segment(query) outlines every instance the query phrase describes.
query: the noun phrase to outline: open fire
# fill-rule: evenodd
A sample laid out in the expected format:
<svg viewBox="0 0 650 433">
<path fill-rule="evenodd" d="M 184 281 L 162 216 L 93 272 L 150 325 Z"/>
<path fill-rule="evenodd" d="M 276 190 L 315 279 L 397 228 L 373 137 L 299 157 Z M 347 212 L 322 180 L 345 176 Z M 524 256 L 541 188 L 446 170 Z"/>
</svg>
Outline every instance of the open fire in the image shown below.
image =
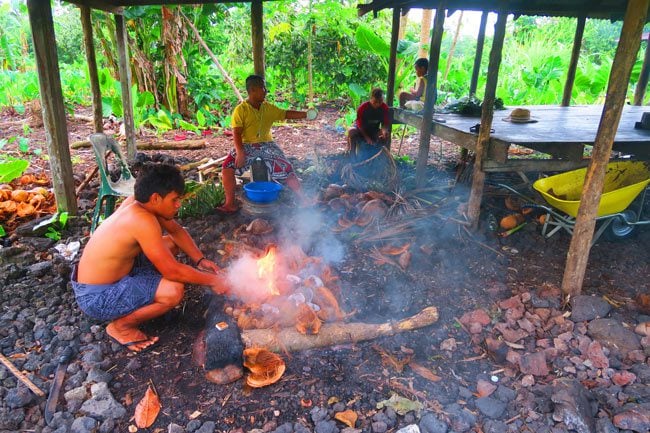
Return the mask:
<svg viewBox="0 0 650 433">
<path fill-rule="evenodd" d="M 294 327 L 303 334 L 317 334 L 322 322 L 342 320 L 346 315 L 341 311 L 337 297 L 340 292 L 338 285 L 338 279 L 327 264 L 319 257 L 311 257 L 306 255 L 299 246 L 279 247 L 271 243 L 266 249 L 264 253 L 257 257 L 242 257 L 237 265 L 231 270 L 230 277 L 234 295 L 242 300 L 241 305 L 233 307 L 227 311 L 234 316 L 240 329 L 270 328 L 275 326 Z M 245 278 L 245 275 L 254 275 L 254 278 Z"/>
</svg>

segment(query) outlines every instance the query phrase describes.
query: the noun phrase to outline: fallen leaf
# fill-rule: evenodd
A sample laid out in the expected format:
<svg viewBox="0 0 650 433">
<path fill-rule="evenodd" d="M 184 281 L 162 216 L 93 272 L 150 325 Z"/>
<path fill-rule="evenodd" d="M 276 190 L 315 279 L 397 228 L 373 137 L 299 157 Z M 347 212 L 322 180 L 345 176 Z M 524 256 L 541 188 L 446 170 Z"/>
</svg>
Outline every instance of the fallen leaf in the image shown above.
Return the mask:
<svg viewBox="0 0 650 433">
<path fill-rule="evenodd" d="M 434 373 L 429 369 L 415 362 L 411 361 L 408 364 L 414 372 L 426 379 L 430 381 L 435 382 L 440 381 L 442 378 Z"/>
<path fill-rule="evenodd" d="M 407 356 L 406 358 L 401 360 L 395 357 L 387 352 L 381 347 L 377 345 L 373 345 L 372 348 L 380 354 L 382 361 L 382 365 L 391 367 L 397 372 L 402 372 L 405 364 L 406 366 L 410 361 L 411 357 Z"/>
<path fill-rule="evenodd" d="M 150 426 L 154 423 L 161 408 L 161 405 L 158 397 L 150 386 L 149 386 L 144 396 L 137 405 L 135 411 L 135 422 L 137 427 L 142 428 L 146 428 Z"/>
<path fill-rule="evenodd" d="M 477 392 L 475 395 L 479 398 L 486 397 L 492 394 L 497 388 L 497 386 L 493 384 L 488 381 L 480 379 L 477 384 Z"/>
<path fill-rule="evenodd" d="M 381 409 L 384 407 L 391 407 L 397 413 L 402 416 L 409 412 L 413 411 L 417 412 L 423 409 L 424 405 L 418 401 L 413 401 L 401 396 L 394 394 L 389 398 L 391 399 L 381 401 L 376 404 L 376 409 Z"/>
<path fill-rule="evenodd" d="M 133 403 L 133 399 L 132 396 L 130 392 L 126 392 L 128 393 L 125 395 L 123 400 L 125 405 L 128 406 L 129 406 Z"/>
<path fill-rule="evenodd" d="M 336 413 L 334 417 L 336 420 L 340 421 L 349 427 L 353 429 L 355 425 L 358 418 L 358 415 L 352 410 L 349 409 L 342 412 Z"/>
<path fill-rule="evenodd" d="M 195 409 L 195 411 L 191 414 L 190 413 L 189 418 L 192 420 L 197 418 L 203 413 Z"/>
<path fill-rule="evenodd" d="M 328 405 L 332 405 L 339 402 L 340 401 L 338 397 L 334 396 L 333 396 L 328 399 Z"/>
</svg>

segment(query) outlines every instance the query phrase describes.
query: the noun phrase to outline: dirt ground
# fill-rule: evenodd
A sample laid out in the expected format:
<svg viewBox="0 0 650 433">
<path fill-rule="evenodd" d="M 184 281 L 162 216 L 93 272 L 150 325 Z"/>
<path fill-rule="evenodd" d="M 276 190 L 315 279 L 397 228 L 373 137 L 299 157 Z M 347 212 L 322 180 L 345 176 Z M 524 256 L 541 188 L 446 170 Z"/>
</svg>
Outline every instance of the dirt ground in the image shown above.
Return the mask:
<svg viewBox="0 0 650 433">
<path fill-rule="evenodd" d="M 410 262 L 405 267 L 378 261 L 372 250 L 390 243 L 368 241 L 366 235 L 385 233 L 392 225 L 339 230 L 339 215 L 321 196 L 328 183 L 342 182 L 334 176 L 317 176 L 308 167 L 336 167 L 345 148 L 345 135 L 334 123 L 341 114 L 333 107 L 321 107 L 318 119 L 276 126 L 273 135 L 304 179 L 307 191 L 321 201 L 309 210 L 298 210 L 290 200 L 264 216 L 276 230 L 263 242 L 297 240 L 308 255 L 324 257 L 339 277 L 341 308 L 353 313 L 349 321 L 380 323 L 406 318 L 429 306 L 438 307 L 440 318 L 434 326 L 369 341 L 283 354 L 288 369 L 279 383 L 260 389 L 247 388 L 241 381 L 220 387 L 205 380 L 203 369 L 192 364 L 192 344 L 205 325 L 205 314 L 209 297 L 201 287 L 190 287 L 183 304 L 166 316 L 146 325 L 145 332 L 161 336 L 154 349 L 135 356 L 122 351 L 110 355 L 113 393 L 122 404 L 139 400 L 150 383 L 154 384 L 164 406 L 151 431 L 160 431 L 172 422 L 185 424 L 199 411 L 201 420 L 214 420 L 219 431 L 273 430 L 286 422 L 312 424 L 314 407 L 330 408 L 339 401 L 359 415 L 358 429 L 374 432 L 373 418 L 379 411 L 377 404 L 391 397 L 392 392 L 424 403 L 428 411 L 444 413 L 442 408 L 456 402 L 473 414 L 480 415 L 472 396 L 478 379 L 498 376 L 499 383 L 518 392 L 522 374 L 509 374 L 458 321 L 464 314 L 481 307 L 498 323 L 502 314 L 497 302 L 519 294 L 560 287 L 570 238 L 565 232 L 546 239 L 540 235 L 540 225 L 531 218 L 522 230 L 504 238 L 489 230 L 484 216 L 492 213 L 497 219 L 506 214 L 503 191 L 487 188 L 480 231 L 472 233 L 462 225 L 462 206 L 467 198 L 467 186 L 462 183 L 451 189 L 458 147 L 433 139 L 430 152 L 429 173 L 431 191 L 419 202 L 436 208 L 409 228 L 393 245 L 410 243 Z M 639 313 L 635 298 L 647 292 L 650 279 L 650 230 L 639 230 L 635 237 L 621 242 L 600 241 L 592 248 L 582 293 L 614 300 L 618 317 L 634 324 Z M 225 268 L 230 264 L 224 258 L 225 240 L 232 240 L 235 229 L 259 216 L 241 212 L 231 216 L 219 214 L 182 220 L 205 254 Z M 231 148 L 231 138 L 221 129 L 205 140 L 205 149 L 164 151 L 179 163 L 222 157 Z M 43 126 L 32 128 L 28 135 L 32 172 L 49 171 Z M 91 149 L 71 150 L 75 179 L 78 186 L 95 164 Z M 393 151 L 416 159 L 419 136 L 407 134 L 403 139 L 401 124 L 394 129 Z M 0 138 L 23 135 L 22 117 L 5 111 L 0 118 Z M 518 404 L 511 404 L 502 419 L 515 432 L 532 423 Z M 398 360 L 408 358 L 439 376 L 441 380 L 431 380 L 408 366 L 400 369 L 386 360 L 386 353 Z M 71 142 L 85 139 L 92 129 L 89 122 L 71 119 L 67 126 Z M 95 179 L 78 197 L 83 214 L 91 215 L 98 183 Z M 393 226 L 415 218 L 417 210 L 403 205 L 389 220 Z M 398 163 L 401 181 L 413 176 L 414 166 Z M 441 350 L 441 344 L 452 337 L 457 343 L 455 350 Z M 15 142 L 6 145 L 3 151 L 18 156 Z M 537 385 L 549 384 L 555 373 L 537 379 Z M 127 431 L 130 420 L 121 420 L 115 431 Z M 517 177 L 501 177 L 493 180 L 521 183 Z M 389 432 L 409 423 L 400 414 L 400 420 Z M 87 235 L 87 227 L 80 232 L 68 233 L 72 238 Z M 406 198 L 408 190 L 404 187 L 399 193 Z M 135 402 L 126 409 L 133 414 Z M 155 135 L 138 139 L 156 140 Z M 42 148 L 41 157 L 32 153 Z M 173 140 L 174 132 L 163 137 Z"/>
</svg>

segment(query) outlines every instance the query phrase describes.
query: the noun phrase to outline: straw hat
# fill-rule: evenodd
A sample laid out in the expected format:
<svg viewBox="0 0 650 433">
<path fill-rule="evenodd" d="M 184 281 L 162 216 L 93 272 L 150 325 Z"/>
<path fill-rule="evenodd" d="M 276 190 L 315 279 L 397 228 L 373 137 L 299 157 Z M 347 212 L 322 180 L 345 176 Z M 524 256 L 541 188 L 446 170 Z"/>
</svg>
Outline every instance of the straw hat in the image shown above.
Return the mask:
<svg viewBox="0 0 650 433">
<path fill-rule="evenodd" d="M 531 116 L 530 110 L 525 108 L 514 108 L 511 112 L 507 117 L 503 118 L 504 121 L 515 123 L 533 123 L 538 121 L 535 118 Z"/>
</svg>

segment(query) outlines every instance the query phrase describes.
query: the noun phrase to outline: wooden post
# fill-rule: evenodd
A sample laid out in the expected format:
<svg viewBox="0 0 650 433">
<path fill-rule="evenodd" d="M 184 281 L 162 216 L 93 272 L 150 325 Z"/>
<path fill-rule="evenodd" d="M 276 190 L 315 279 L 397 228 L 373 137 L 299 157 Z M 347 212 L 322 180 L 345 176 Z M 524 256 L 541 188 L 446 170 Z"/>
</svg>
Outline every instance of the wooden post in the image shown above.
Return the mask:
<svg viewBox="0 0 650 433">
<path fill-rule="evenodd" d="M 265 59 L 264 46 L 263 23 L 263 5 L 262 0 L 253 0 L 251 3 L 251 25 L 254 68 L 255 74 L 264 77 L 265 73 Z"/>
<path fill-rule="evenodd" d="M 575 225 L 568 253 L 562 284 L 562 290 L 565 296 L 569 298 L 580 294 L 584 278 L 599 205 L 607 166 L 610 156 L 613 143 L 625 102 L 627 89 L 631 73 L 640 45 L 641 36 L 647 13 L 650 0 L 629 0 L 616 53 L 613 61 L 602 115 L 595 139 L 591 161 L 588 166 Z"/>
<path fill-rule="evenodd" d="M 395 7 L 393 10 L 392 22 L 391 39 L 389 61 L 388 79 L 387 83 L 386 102 L 388 106 L 392 106 L 394 101 L 395 93 L 397 53 L 397 47 L 399 39 L 400 22 L 401 8 Z"/>
<path fill-rule="evenodd" d="M 498 76 L 502 55 L 502 51 L 505 34 L 505 30 L 508 14 L 505 12 L 499 12 L 495 27 L 495 32 L 490 55 L 485 93 L 482 110 L 480 129 L 478 137 L 472 183 L 468 205 L 468 218 L 474 229 L 478 228 L 478 223 L 479 217 L 485 178 L 485 173 L 482 166 L 483 162 L 488 150 L 490 141 L 490 130 L 492 123 Z"/>
<path fill-rule="evenodd" d="M 479 73 L 481 64 L 484 45 L 486 25 L 489 12 L 487 11 L 482 11 L 481 19 L 477 39 L 477 43 L 472 75 L 470 83 L 469 94 L 470 96 L 475 95 L 477 87 Z"/>
<path fill-rule="evenodd" d="M 567 74 L 561 106 L 569 106 L 571 100 L 572 90 L 575 78 L 582 42 L 586 20 L 586 15 L 578 17 L 571 58 Z"/>
<path fill-rule="evenodd" d="M 91 20 L 91 12 L 89 6 L 79 6 L 80 10 L 82 29 L 90 83 L 92 96 L 93 118 L 94 132 L 103 132 L 103 118 L 101 98 L 101 93 L 96 62 L 95 48 L 93 38 L 93 34 Z"/>
<path fill-rule="evenodd" d="M 72 166 L 70 155 L 65 109 L 62 92 L 51 5 L 50 0 L 28 0 L 27 5 L 34 47 L 43 115 L 52 181 L 58 211 L 77 215 L 77 206 Z"/>
<path fill-rule="evenodd" d="M 635 89 L 634 100 L 633 105 L 638 106 L 643 105 L 643 101 L 647 87 L 650 74 L 650 32 L 646 41 L 646 45 L 644 59 L 638 81 Z"/>
<path fill-rule="evenodd" d="M 437 76 L 439 63 L 441 42 L 444 29 L 444 25 L 446 5 L 446 0 L 441 0 L 436 8 L 433 31 L 430 45 L 429 64 L 427 79 L 426 94 L 423 115 L 422 127 L 420 133 L 420 139 L 418 155 L 416 167 L 416 186 L 421 187 L 425 184 L 427 163 L 430 146 L 430 142 L 432 127 L 432 117 L 437 95 Z"/>
<path fill-rule="evenodd" d="M 127 158 L 132 161 L 135 158 L 136 150 L 135 130 L 133 112 L 133 107 L 131 93 L 131 73 L 128 52 L 127 33 L 123 15 L 115 13 L 114 18 L 116 29 L 116 37 L 119 60 L 119 67 L 121 87 L 123 111 L 123 118 L 126 136 L 127 154 Z"/>
</svg>

